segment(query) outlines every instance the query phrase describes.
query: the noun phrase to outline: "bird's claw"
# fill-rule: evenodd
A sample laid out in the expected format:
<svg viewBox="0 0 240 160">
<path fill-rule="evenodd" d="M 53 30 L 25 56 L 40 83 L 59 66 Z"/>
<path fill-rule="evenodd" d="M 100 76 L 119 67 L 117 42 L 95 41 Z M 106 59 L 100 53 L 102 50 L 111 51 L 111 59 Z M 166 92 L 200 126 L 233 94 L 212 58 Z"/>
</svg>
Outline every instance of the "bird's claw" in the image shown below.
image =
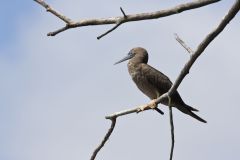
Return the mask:
<svg viewBox="0 0 240 160">
<path fill-rule="evenodd" d="M 151 109 L 155 109 L 157 106 L 156 99 L 153 99 L 153 101 L 152 99 L 148 105 Z"/>
<path fill-rule="evenodd" d="M 141 112 L 145 110 L 147 105 L 142 105 L 138 107 L 137 113 Z"/>
<path fill-rule="evenodd" d="M 155 98 L 154 100 L 150 101 L 150 103 L 143 105 L 138 107 L 138 109 L 137 113 L 138 113 L 147 109 L 154 109 L 158 106 L 157 105 Z"/>
</svg>

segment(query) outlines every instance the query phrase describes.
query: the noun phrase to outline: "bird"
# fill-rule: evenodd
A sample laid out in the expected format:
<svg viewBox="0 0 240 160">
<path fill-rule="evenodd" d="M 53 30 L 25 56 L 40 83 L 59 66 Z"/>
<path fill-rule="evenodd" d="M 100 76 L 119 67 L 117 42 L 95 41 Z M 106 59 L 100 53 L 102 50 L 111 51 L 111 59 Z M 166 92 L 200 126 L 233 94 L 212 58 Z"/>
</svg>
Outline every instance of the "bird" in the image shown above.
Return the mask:
<svg viewBox="0 0 240 160">
<path fill-rule="evenodd" d="M 157 107 L 156 99 L 165 93 L 171 88 L 172 84 L 171 80 L 165 75 L 161 72 L 149 65 L 148 64 L 148 54 L 147 50 L 141 47 L 136 47 L 132 49 L 131 49 L 127 55 L 127 56 L 115 63 L 115 65 L 125 61 L 128 60 L 128 71 L 139 90 L 141 91 L 152 100 L 151 101 L 148 105 L 143 106 L 142 111 L 147 106 L 151 108 L 156 110 L 160 113 L 163 114 L 163 112 L 159 109 Z M 196 119 L 201 122 L 206 123 L 208 122 L 194 113 L 198 111 L 198 110 L 186 104 L 182 99 L 178 91 L 176 90 L 171 96 L 171 100 L 169 108 L 170 107 L 174 107 L 181 111 L 182 112 Z M 163 100 L 162 104 L 168 106 L 170 102 L 166 99 L 167 100 Z"/>
</svg>

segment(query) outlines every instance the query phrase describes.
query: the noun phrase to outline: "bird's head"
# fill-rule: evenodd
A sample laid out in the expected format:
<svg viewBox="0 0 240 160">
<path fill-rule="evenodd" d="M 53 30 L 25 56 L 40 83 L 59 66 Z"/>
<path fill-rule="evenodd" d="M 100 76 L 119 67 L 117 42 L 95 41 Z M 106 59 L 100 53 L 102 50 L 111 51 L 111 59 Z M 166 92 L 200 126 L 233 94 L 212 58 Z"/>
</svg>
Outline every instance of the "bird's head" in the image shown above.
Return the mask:
<svg viewBox="0 0 240 160">
<path fill-rule="evenodd" d="M 127 60 L 129 60 L 134 63 L 147 63 L 148 61 L 148 54 L 146 50 L 146 49 L 140 47 L 136 47 L 136 48 L 131 49 L 127 55 L 126 57 L 125 57 L 119 61 L 115 63 L 115 65 Z"/>
</svg>

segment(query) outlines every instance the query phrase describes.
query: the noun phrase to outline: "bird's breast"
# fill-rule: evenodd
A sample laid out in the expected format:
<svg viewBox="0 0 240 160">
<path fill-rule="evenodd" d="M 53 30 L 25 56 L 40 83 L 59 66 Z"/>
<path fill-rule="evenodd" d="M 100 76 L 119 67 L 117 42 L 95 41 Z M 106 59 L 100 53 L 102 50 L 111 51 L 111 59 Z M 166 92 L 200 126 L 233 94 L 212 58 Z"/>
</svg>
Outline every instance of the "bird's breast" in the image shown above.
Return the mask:
<svg viewBox="0 0 240 160">
<path fill-rule="evenodd" d="M 147 96 L 151 99 L 154 99 L 158 97 L 159 96 L 160 96 L 157 90 L 149 81 L 147 76 L 142 72 L 140 68 L 132 68 L 130 67 L 132 66 L 128 67 L 129 71 L 130 76 L 131 74 L 132 79 L 140 90 Z"/>
</svg>

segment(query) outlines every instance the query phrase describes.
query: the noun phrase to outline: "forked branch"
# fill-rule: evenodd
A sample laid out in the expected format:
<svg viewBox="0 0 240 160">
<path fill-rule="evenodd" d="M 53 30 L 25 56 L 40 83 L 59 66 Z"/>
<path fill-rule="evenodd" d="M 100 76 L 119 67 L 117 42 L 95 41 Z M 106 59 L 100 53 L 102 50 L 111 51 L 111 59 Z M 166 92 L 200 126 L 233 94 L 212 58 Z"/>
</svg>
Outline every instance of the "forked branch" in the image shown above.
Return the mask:
<svg viewBox="0 0 240 160">
<path fill-rule="evenodd" d="M 223 30 L 227 25 L 235 16 L 239 11 L 240 9 L 240 0 L 237 0 L 219 24 L 215 29 L 208 34 L 198 46 L 196 50 L 191 54 L 190 58 L 185 65 L 181 71 L 175 82 L 173 84 L 169 91 L 161 96 L 156 100 L 157 105 L 165 99 L 168 99 L 177 89 L 180 84 L 184 78 L 189 72 L 189 71 L 193 64 L 196 60 L 203 52 L 206 48 Z M 110 115 L 106 116 L 106 119 L 111 119 L 109 120 L 115 119 L 115 120 L 120 116 L 122 116 L 133 113 L 137 113 L 141 111 L 140 107 L 136 107 L 136 108 L 126 110 L 118 112 L 116 112 Z M 172 142 L 172 146 L 170 156 L 170 160 L 171 160 L 173 155 L 174 141 L 174 130 L 172 113 L 171 106 L 169 109 L 170 114 L 171 132 Z M 94 160 L 98 152 L 102 148 L 106 141 L 103 140 L 103 144 L 97 147 L 97 149 L 94 152 L 94 158 L 90 160 Z M 115 127 L 111 127 L 110 132 L 109 131 L 103 139 L 107 139 L 105 137 L 109 138 L 114 128 Z M 147 110 L 151 108 L 150 107 L 145 109 Z M 95 152 L 97 150 L 96 154 Z"/>
<path fill-rule="evenodd" d="M 187 62 L 174 83 L 170 89 L 167 94 L 170 96 L 175 92 L 180 84 L 184 78 L 189 72 L 189 71 L 193 64 L 196 60 L 203 52 L 210 43 L 222 32 L 227 25 L 235 16 L 239 11 L 240 7 L 240 0 L 236 0 L 234 4 L 216 28 L 208 34 L 198 46 L 196 50 L 191 56 L 188 62 Z M 162 98 L 161 97 L 156 100 L 159 102 L 160 102 Z"/>
<path fill-rule="evenodd" d="M 172 15 L 180 13 L 184 11 L 201 7 L 220 1 L 221 0 L 197 0 L 192 2 L 184 3 L 186 4 L 181 4 L 171 8 L 163 10 L 152 12 L 133 14 L 126 15 L 122 8 L 120 8 L 121 11 L 123 15 L 124 16 L 106 18 L 94 19 L 85 19 L 78 21 L 73 21 L 69 18 L 68 18 L 59 12 L 55 10 L 48 4 L 43 0 L 33 0 L 45 8 L 46 10 L 62 20 L 67 24 L 63 27 L 55 31 L 51 32 L 46 35 L 50 36 L 54 36 L 62 32 L 71 28 L 81 27 L 85 26 L 96 25 L 102 25 L 115 24 L 113 27 L 104 33 L 97 37 L 99 39 L 111 32 L 117 28 L 122 24 L 128 22 L 136 21 L 147 20 L 155 19 Z"/>
<path fill-rule="evenodd" d="M 112 133 L 114 129 L 116 122 L 116 118 L 112 118 L 111 121 L 111 125 L 108 131 L 104 137 L 102 141 L 99 145 L 94 151 L 90 159 L 90 160 L 94 160 L 96 156 L 101 149 L 107 141 Z"/>
</svg>

